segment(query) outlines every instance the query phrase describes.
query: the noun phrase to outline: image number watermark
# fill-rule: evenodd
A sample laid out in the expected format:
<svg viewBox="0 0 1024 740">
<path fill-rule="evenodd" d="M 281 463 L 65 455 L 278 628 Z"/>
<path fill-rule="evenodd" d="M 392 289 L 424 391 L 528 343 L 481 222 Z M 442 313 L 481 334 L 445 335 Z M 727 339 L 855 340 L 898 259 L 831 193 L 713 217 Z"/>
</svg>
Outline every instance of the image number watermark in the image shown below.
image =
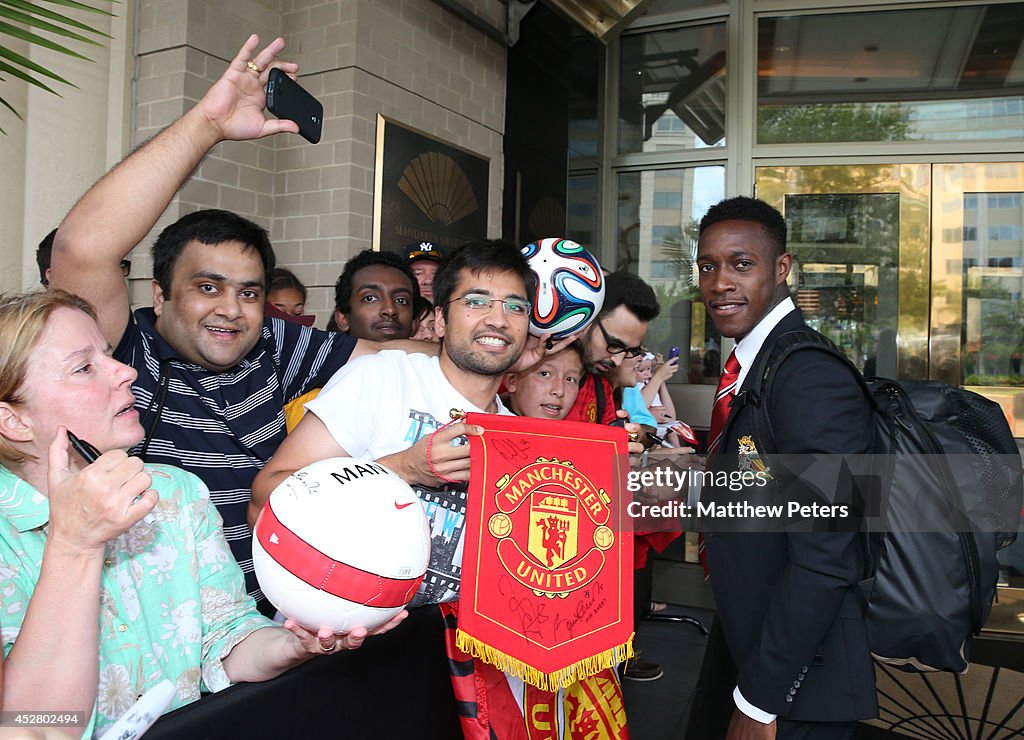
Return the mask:
<svg viewBox="0 0 1024 740">
<path fill-rule="evenodd" d="M 34 712 L 0 711 L 0 727 L 81 727 L 85 725 L 89 715 L 84 712 Z"/>
</svg>

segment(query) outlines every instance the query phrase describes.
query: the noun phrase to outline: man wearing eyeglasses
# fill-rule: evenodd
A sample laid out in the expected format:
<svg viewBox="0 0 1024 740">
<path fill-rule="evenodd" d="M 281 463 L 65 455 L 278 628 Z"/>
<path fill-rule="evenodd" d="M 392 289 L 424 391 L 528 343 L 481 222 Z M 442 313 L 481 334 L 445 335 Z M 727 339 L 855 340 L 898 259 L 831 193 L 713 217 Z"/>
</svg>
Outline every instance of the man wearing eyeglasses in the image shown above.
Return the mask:
<svg viewBox="0 0 1024 740">
<path fill-rule="evenodd" d="M 377 460 L 391 468 L 416 489 L 430 518 L 445 525 L 434 526 L 428 575 L 411 606 L 451 601 L 458 598 L 466 498 L 464 482 L 469 480 L 469 445 L 464 437 L 484 431 L 478 426 L 451 422 L 450 409 L 508 414 L 497 395 L 502 375 L 518 361 L 527 341 L 533 273 L 515 244 L 488 240 L 467 244 L 444 263 L 434 279 L 436 330 L 442 340 L 440 357 L 387 350 L 351 361 L 332 378 L 317 398 L 306 405 L 307 413 L 254 481 L 249 517 L 254 521 L 271 491 L 289 474 L 314 461 L 337 456 Z"/>
<path fill-rule="evenodd" d="M 605 294 L 602 310 L 580 338 L 585 370 L 576 400 L 566 420 L 608 424 L 616 420 L 617 412 L 608 375 L 626 360 L 636 358 L 646 352 L 642 345 L 650 321 L 658 315 L 660 308 L 654 290 L 638 276 L 624 272 L 614 272 L 605 277 Z M 652 566 L 646 555 L 649 545 L 645 536 L 639 536 L 635 545 L 637 571 L 634 578 L 634 619 L 639 622 L 649 607 Z M 623 666 L 621 675 L 625 679 L 647 682 L 659 679 L 664 673 L 658 664 L 635 657 Z M 656 546 L 661 549 L 663 540 L 659 539 Z"/>
<path fill-rule="evenodd" d="M 637 357 L 645 352 L 642 344 L 650 321 L 658 315 L 660 308 L 654 291 L 638 276 L 623 272 L 608 274 L 605 281 L 605 297 L 601 312 L 580 338 L 587 373 L 581 381 L 578 397 L 568 416 L 568 420 L 607 424 L 616 420 L 615 405 L 612 399 L 612 387 L 606 376 L 626 359 Z"/>
</svg>

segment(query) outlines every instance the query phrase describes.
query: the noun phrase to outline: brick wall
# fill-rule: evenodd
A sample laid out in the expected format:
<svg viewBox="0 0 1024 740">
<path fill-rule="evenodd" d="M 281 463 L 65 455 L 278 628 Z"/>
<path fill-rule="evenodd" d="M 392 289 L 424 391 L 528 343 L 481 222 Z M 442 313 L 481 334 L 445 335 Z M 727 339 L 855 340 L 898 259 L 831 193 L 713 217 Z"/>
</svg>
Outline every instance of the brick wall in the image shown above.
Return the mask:
<svg viewBox="0 0 1024 740">
<path fill-rule="evenodd" d="M 347 258 L 372 244 L 376 119 L 379 114 L 491 159 L 488 232 L 495 236 L 499 230 L 502 138 L 505 100 L 505 47 L 429 0 L 238 0 L 229 4 L 207 0 L 140 0 L 137 44 L 136 141 L 144 141 L 191 106 L 221 72 L 251 30 L 265 41 L 282 34 L 289 44 L 282 56 L 300 63 L 299 82 L 323 103 L 325 121 L 321 143 L 312 146 L 296 135 L 282 135 L 258 142 L 222 143 L 204 160 L 157 228 L 190 211 L 211 206 L 235 211 L 269 228 L 280 264 L 291 267 L 310 289 L 307 309 L 318 314 L 317 326 L 323 326 L 333 306 L 333 285 Z M 149 246 L 155 233 L 133 257 L 133 300 L 149 305 Z M 503 25 L 504 5 L 498 0 L 465 2 L 496 28 Z"/>
</svg>

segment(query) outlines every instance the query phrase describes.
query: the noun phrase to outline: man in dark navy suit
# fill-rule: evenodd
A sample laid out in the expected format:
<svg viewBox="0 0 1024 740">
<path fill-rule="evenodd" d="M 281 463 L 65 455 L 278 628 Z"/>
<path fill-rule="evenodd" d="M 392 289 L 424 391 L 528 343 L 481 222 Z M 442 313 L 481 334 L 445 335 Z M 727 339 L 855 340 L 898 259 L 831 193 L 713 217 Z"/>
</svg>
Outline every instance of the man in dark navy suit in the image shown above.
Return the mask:
<svg viewBox="0 0 1024 740">
<path fill-rule="evenodd" d="M 738 674 L 728 740 L 751 738 L 851 738 L 858 720 L 877 716 L 873 669 L 862 619 L 863 602 L 857 587 L 864 559 L 856 532 L 816 531 L 767 520 L 745 522 L 747 531 L 717 528 L 705 521 L 708 564 L 719 616 Z M 786 224 L 780 213 L 762 201 L 738 196 L 713 206 L 701 221 L 697 260 L 702 301 L 721 335 L 736 339 L 735 357 L 725 367 L 735 373 L 737 402 L 721 402 L 718 444 L 711 453 L 710 468 L 715 471 L 754 470 L 771 469 L 771 457 L 758 454 L 772 443 L 757 436 L 752 405 L 741 403 L 757 387 L 752 370 L 784 332 L 806 327 L 786 285 L 793 258 L 786 251 Z M 771 398 L 764 399 L 773 426 L 774 450 L 782 456 L 870 453 L 870 408 L 850 369 L 822 351 L 800 350 L 789 356 L 778 368 Z M 701 502 L 728 502 L 748 495 L 761 497 L 756 503 L 785 503 L 791 487 L 769 486 L 739 494 L 726 488 L 705 488 Z"/>
</svg>

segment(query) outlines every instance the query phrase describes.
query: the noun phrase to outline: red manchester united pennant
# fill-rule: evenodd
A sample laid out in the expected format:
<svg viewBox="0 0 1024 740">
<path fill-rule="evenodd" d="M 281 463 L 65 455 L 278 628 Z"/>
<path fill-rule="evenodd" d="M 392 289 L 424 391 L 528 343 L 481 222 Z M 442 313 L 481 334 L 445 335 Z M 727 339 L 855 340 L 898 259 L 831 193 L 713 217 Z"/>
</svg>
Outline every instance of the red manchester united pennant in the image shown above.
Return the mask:
<svg viewBox="0 0 1024 740">
<path fill-rule="evenodd" d="M 568 685 L 632 656 L 632 589 L 633 543 L 625 518 L 625 483 L 628 466 L 627 434 L 623 429 L 592 424 L 470 413 L 465 421 L 486 428 L 483 436 L 470 436 L 471 465 L 457 641 L 459 648 L 545 691 Z"/>
</svg>

